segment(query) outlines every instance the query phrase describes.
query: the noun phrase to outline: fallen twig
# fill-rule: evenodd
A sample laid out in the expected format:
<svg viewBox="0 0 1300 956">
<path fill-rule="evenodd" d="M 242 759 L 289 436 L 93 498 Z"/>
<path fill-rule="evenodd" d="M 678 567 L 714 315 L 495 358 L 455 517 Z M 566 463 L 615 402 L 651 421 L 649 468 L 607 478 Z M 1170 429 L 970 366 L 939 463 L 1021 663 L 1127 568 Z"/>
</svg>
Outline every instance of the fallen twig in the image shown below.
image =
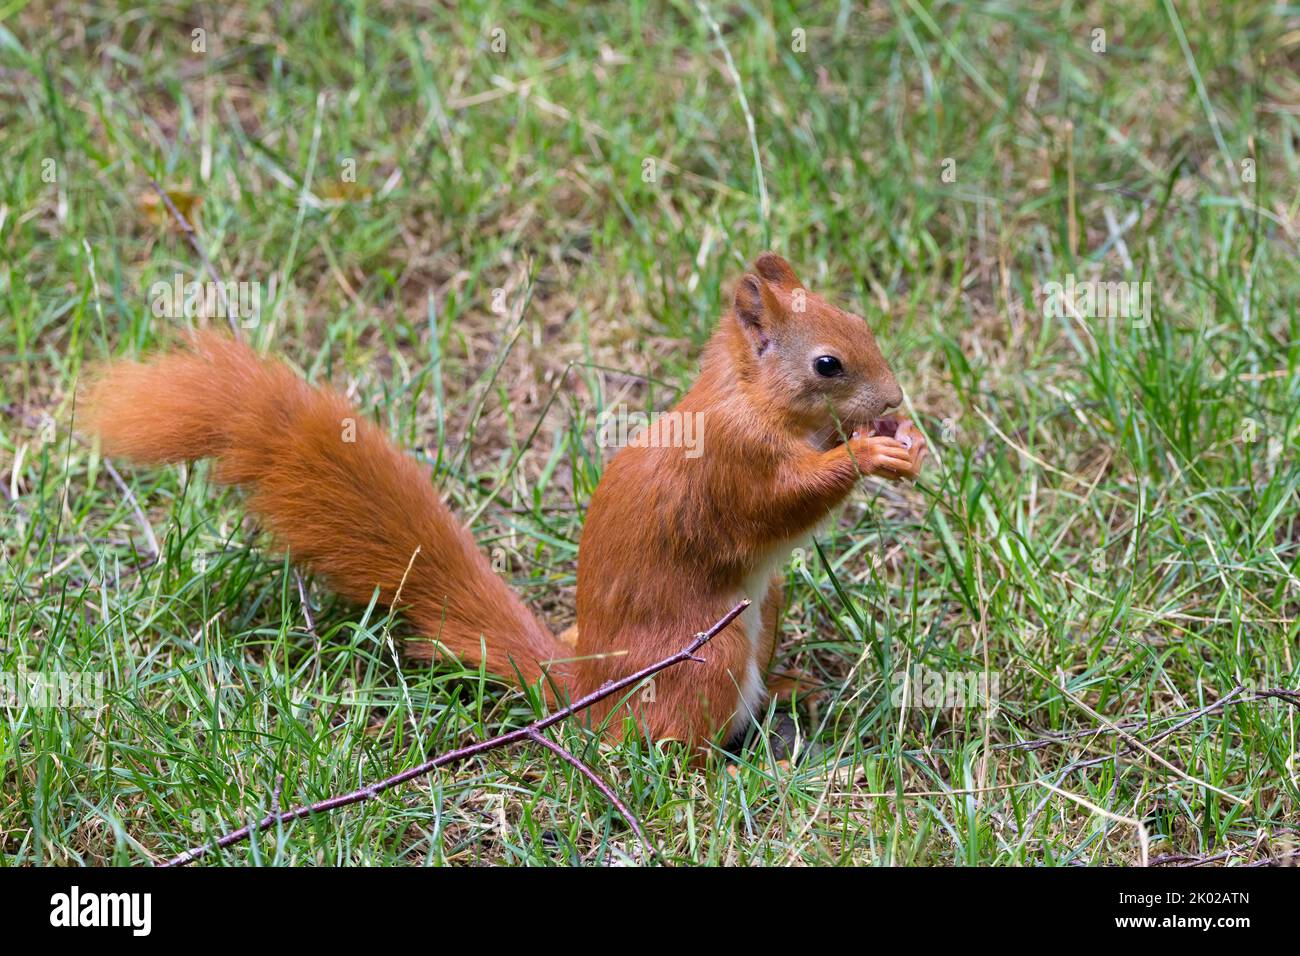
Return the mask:
<svg viewBox="0 0 1300 956">
<path fill-rule="evenodd" d="M 109 460 L 103 458 L 102 463 L 132 509 L 139 525 L 145 536 L 153 559 L 157 560 L 160 556 L 160 548 L 159 543 L 134 494 L 116 469 Z"/>
<path fill-rule="evenodd" d="M 1140 750 L 1155 756 L 1148 746 L 1169 736 L 1176 731 L 1197 719 L 1218 711 L 1239 698 L 1245 689 L 1243 685 L 1238 685 L 1217 701 L 1195 711 L 1188 716 L 1143 742 L 1112 723 L 1108 730 L 1117 734 L 1125 740 L 1125 746 L 1112 753 L 1094 757 L 1076 759 L 1056 774 L 1058 784 L 1076 770 L 1088 768 L 1121 758 Z M 1027 832 L 1030 826 L 1048 802 L 1050 796 L 1044 798 L 1028 816 L 1020 828 L 1020 832 Z M 1189 776 L 1193 781 L 1241 803 L 1240 799 Z M 1043 780 L 1043 784 L 1053 791 L 1057 788 Z M 1103 729 L 1097 728 L 1097 734 L 1101 733 Z"/>
<path fill-rule="evenodd" d="M 628 687 L 632 686 L 674 665 L 687 661 L 703 662 L 695 653 L 740 615 L 751 602 L 740 602 L 708 629 L 700 633 L 681 651 L 621 679 L 610 683 L 561 709 L 522 728 L 448 752 L 395 775 L 345 794 L 280 812 L 277 799 L 271 811 L 256 824 L 246 825 L 211 842 L 197 846 L 165 862 L 162 866 L 184 866 L 218 848 L 223 848 L 250 838 L 253 833 L 266 830 L 278 824 L 376 798 L 380 793 L 439 768 L 496 748 L 527 740 L 540 743 L 576 768 L 597 786 L 627 820 L 634 831 L 647 847 L 657 855 L 657 851 L 646 838 L 638 821 L 600 778 L 578 758 L 542 735 L 541 731 Z"/>
<path fill-rule="evenodd" d="M 1149 729 L 1155 720 L 1175 720 L 1186 717 L 1187 719 L 1147 740 L 1148 744 L 1159 740 L 1196 719 L 1207 715 L 1234 701 L 1236 693 L 1244 688 L 1239 685 L 1215 703 L 1199 709 L 1189 709 L 1153 718 L 1149 716 L 1125 721 L 1116 721 L 1111 726 L 1093 727 L 1066 733 L 1050 733 L 1045 736 L 1026 741 L 1005 742 L 993 745 L 992 750 L 1013 750 L 1030 751 L 1063 744 L 1086 737 L 1095 737 L 1137 730 Z M 1278 688 L 1255 691 L 1252 696 L 1241 697 L 1238 702 L 1257 702 L 1268 699 L 1277 699 L 1294 706 L 1300 707 L 1300 692 Z"/>
<path fill-rule="evenodd" d="M 1244 690 L 1244 685 L 1238 685 L 1217 701 L 1199 709 L 1181 721 L 1143 741 L 1125 731 L 1117 731 L 1125 741 L 1125 746 L 1116 752 L 1096 757 L 1077 760 L 1067 766 L 1061 773 L 1061 780 L 1075 770 L 1090 767 L 1132 754 L 1139 749 L 1155 757 L 1149 746 L 1169 736 L 1177 730 L 1199 718 L 1221 710 L 1240 696 Z M 1194 778 L 1188 778 L 1194 782 L 1209 786 Z M 1224 793 L 1213 787 L 1208 788 L 1217 792 Z M 1240 802 L 1239 798 L 1224 794 Z"/>
<path fill-rule="evenodd" d="M 1248 847 L 1223 851 L 1212 855 L 1198 856 L 1187 854 L 1172 854 L 1155 858 L 1150 861 L 1150 866 L 1167 866 L 1175 868 L 1194 868 L 1217 862 L 1222 862 L 1235 857 L 1246 855 L 1249 851 Z M 1276 855 L 1237 864 L 1242 868 L 1251 868 L 1294 865 L 1300 861 L 1300 851 L 1289 851 Z"/>
<path fill-rule="evenodd" d="M 320 640 L 303 579 L 300 572 L 294 567 L 293 572 L 307 631 L 319 649 Z"/>
<path fill-rule="evenodd" d="M 550 750 L 581 773 L 594 784 L 627 821 L 640 841 L 656 856 L 660 856 L 658 849 L 645 835 L 636 817 L 630 812 L 610 786 L 589 767 L 575 755 L 558 744 L 546 737 L 539 731 L 534 731 L 528 734 L 530 739 Z"/>
<path fill-rule="evenodd" d="M 1237 854 L 1236 850 L 1228 850 L 1216 854 L 1200 856 L 1185 854 L 1170 854 L 1152 858 L 1148 865 L 1152 867 L 1163 866 L 1169 866 L 1175 868 L 1188 868 L 1201 866 L 1227 859 Z"/>
</svg>

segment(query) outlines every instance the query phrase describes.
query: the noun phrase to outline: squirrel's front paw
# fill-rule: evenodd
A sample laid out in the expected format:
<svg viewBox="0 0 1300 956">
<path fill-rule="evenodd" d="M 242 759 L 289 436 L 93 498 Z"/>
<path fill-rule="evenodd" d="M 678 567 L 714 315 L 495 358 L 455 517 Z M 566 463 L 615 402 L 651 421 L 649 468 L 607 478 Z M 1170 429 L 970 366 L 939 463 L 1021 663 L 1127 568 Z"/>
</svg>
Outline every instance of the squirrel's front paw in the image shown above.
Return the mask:
<svg viewBox="0 0 1300 956">
<path fill-rule="evenodd" d="M 856 435 L 851 439 L 849 449 L 852 457 L 862 474 L 874 474 L 894 480 L 908 476 L 912 468 L 912 463 L 909 452 L 905 445 L 894 438 L 876 435 L 863 437 Z"/>
<path fill-rule="evenodd" d="M 851 451 L 863 474 L 876 474 L 892 480 L 915 479 L 919 476 L 922 462 L 927 452 L 925 439 L 910 420 L 881 419 L 871 424 L 869 434 L 864 436 L 861 430 L 855 431 L 851 438 Z"/>
<path fill-rule="evenodd" d="M 911 467 L 905 477 L 914 480 L 919 476 L 923 460 L 929 450 L 924 437 L 911 420 L 904 420 L 898 424 L 894 438 L 906 447 Z"/>
</svg>

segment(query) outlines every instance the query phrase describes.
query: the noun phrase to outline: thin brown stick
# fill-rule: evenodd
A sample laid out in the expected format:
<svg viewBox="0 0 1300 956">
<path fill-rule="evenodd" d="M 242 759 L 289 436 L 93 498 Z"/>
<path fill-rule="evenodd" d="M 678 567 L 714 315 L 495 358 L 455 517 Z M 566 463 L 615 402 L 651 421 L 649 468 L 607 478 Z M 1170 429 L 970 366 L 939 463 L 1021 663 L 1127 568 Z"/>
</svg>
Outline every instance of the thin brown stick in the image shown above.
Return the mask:
<svg viewBox="0 0 1300 956">
<path fill-rule="evenodd" d="M 703 662 L 695 653 L 740 615 L 751 602 L 745 600 L 736 605 L 706 631 L 700 633 L 682 650 L 656 663 L 602 687 L 565 707 L 522 728 L 448 752 L 383 780 L 344 794 L 282 812 L 269 813 L 258 822 L 227 833 L 213 842 L 194 847 L 162 864 L 166 867 L 183 866 L 206 855 L 214 848 L 224 848 L 250 838 L 253 833 L 265 831 L 275 825 L 376 798 L 380 793 L 452 763 L 476 756 L 489 750 L 526 740 L 541 742 L 553 751 L 560 748 L 541 737 L 540 732 L 616 693 L 679 663 L 687 661 Z M 640 825 L 605 784 L 600 789 L 615 805 L 652 852 L 657 852 L 645 838 Z M 563 751 L 566 761 L 576 764 L 589 779 L 597 779 L 593 772 L 567 751 Z"/>
<path fill-rule="evenodd" d="M 225 284 L 203 248 L 194 228 L 175 205 L 170 196 L 156 180 L 150 177 L 150 183 L 186 237 L 201 261 L 203 267 L 216 284 L 221 300 L 223 310 L 236 340 L 241 339 L 239 325 L 229 306 L 225 291 Z"/>
<path fill-rule="evenodd" d="M 160 546 L 151 526 L 142 511 L 135 496 L 111 462 L 105 458 L 102 463 L 124 496 L 126 501 L 132 509 L 139 525 L 145 536 L 153 559 L 157 560 L 160 556 Z"/>
<path fill-rule="evenodd" d="M 1110 727 L 1093 727 L 1067 733 L 1052 734 L 1027 741 L 1007 742 L 993 745 L 991 749 L 1030 751 L 1050 746 L 1065 744 L 1078 739 L 1121 733 L 1127 731 L 1149 729 L 1155 720 L 1173 720 L 1189 716 L 1191 717 L 1145 742 L 1149 744 L 1166 736 L 1197 718 L 1205 716 L 1231 702 L 1233 697 L 1240 688 L 1235 688 L 1216 703 L 1200 709 L 1189 709 L 1155 717 L 1147 716 L 1143 718 L 1115 722 Z M 1273 688 L 1253 692 L 1252 696 L 1240 698 L 1240 702 L 1258 702 L 1268 699 L 1277 699 L 1294 706 L 1300 707 L 1300 691 Z"/>
<path fill-rule="evenodd" d="M 1236 855 L 1238 851 L 1228 850 L 1216 854 L 1200 856 L 1185 854 L 1172 854 L 1159 856 L 1151 859 L 1148 865 L 1152 867 L 1163 866 L 1170 866 L 1176 868 L 1188 868 L 1202 866 L 1214 862 L 1218 862 Z"/>
<path fill-rule="evenodd" d="M 638 820 L 628 809 L 610 786 L 579 758 L 538 731 L 529 734 L 529 738 L 548 749 L 577 770 L 599 789 L 606 798 L 619 812 L 629 824 L 640 841 L 655 857 L 662 857 L 655 844 L 645 835 Z"/>
<path fill-rule="evenodd" d="M 1244 690 L 1244 685 L 1239 685 L 1217 701 L 1199 709 L 1183 720 L 1153 736 L 1144 742 L 1121 730 L 1119 734 L 1127 740 L 1126 746 L 1117 752 L 1096 757 L 1078 760 L 1070 764 L 1061 773 L 1061 780 L 1074 770 L 1092 767 L 1133 753 L 1139 749 L 1143 749 L 1169 736 L 1177 730 L 1198 719 L 1221 710 L 1236 699 Z"/>
<path fill-rule="evenodd" d="M 1114 725 L 1107 729 L 1117 733 L 1126 740 L 1126 745 L 1112 753 L 1090 758 L 1081 758 L 1070 763 L 1056 775 L 1057 783 L 1062 782 L 1074 771 L 1093 767 L 1131 754 L 1140 748 L 1150 753 L 1149 746 L 1169 736 L 1179 729 L 1198 719 L 1221 710 L 1238 698 L 1244 690 L 1244 685 L 1238 685 L 1217 701 L 1197 710 L 1179 722 L 1143 742 Z M 1027 832 L 1035 819 L 1050 799 L 1050 792 L 1028 816 L 1020 828 L 1020 832 Z M 1099 727 L 1096 732 L 1102 733 Z"/>
<path fill-rule="evenodd" d="M 1192 868 L 1226 860 L 1233 857 L 1246 855 L 1249 851 L 1249 846 L 1220 852 L 1212 855 L 1200 856 L 1184 854 L 1171 854 L 1155 858 L 1150 861 L 1150 866 L 1169 866 L 1175 868 Z M 1290 851 L 1277 855 L 1239 864 L 1243 868 L 1249 868 L 1294 865 L 1293 861 L 1300 861 L 1300 851 Z"/>
<path fill-rule="evenodd" d="M 300 572 L 294 567 L 293 573 L 307 630 L 319 649 L 320 640 L 303 579 Z"/>
<path fill-rule="evenodd" d="M 1296 691 L 1279 688 L 1267 689 L 1256 692 L 1252 700 L 1270 699 L 1277 699 L 1296 707 L 1300 707 L 1300 691 Z"/>
</svg>

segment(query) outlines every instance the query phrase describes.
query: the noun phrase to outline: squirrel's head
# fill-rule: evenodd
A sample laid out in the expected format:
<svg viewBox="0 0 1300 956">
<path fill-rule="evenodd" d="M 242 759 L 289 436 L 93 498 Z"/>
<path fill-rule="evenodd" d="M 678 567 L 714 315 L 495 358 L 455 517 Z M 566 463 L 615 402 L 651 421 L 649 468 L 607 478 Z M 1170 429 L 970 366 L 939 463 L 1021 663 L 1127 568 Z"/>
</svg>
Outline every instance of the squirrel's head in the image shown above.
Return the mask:
<svg viewBox="0 0 1300 956">
<path fill-rule="evenodd" d="M 835 306 L 803 286 L 786 260 L 769 251 L 757 258 L 752 271 L 742 276 L 736 287 L 731 315 L 750 387 L 756 387 L 771 408 L 778 408 L 792 427 L 820 437 L 819 444 L 842 427 L 845 435 L 899 405 L 904 396 L 864 319 Z"/>
</svg>

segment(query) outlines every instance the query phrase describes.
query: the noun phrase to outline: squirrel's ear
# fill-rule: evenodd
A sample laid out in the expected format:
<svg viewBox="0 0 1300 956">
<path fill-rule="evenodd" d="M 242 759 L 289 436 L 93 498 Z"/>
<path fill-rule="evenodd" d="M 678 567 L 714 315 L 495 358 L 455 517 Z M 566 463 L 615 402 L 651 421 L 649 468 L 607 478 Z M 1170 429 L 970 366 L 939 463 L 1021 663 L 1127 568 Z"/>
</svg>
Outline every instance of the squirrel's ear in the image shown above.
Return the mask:
<svg viewBox="0 0 1300 956">
<path fill-rule="evenodd" d="M 737 283 L 734 300 L 734 312 L 743 330 L 754 344 L 756 352 L 760 355 L 764 353 L 770 344 L 772 328 L 781 316 L 781 306 L 763 279 L 747 272 Z"/>
<path fill-rule="evenodd" d="M 799 287 L 801 284 L 789 263 L 776 253 L 768 251 L 761 254 L 754 263 L 754 271 L 764 279 L 781 287 Z"/>
</svg>

